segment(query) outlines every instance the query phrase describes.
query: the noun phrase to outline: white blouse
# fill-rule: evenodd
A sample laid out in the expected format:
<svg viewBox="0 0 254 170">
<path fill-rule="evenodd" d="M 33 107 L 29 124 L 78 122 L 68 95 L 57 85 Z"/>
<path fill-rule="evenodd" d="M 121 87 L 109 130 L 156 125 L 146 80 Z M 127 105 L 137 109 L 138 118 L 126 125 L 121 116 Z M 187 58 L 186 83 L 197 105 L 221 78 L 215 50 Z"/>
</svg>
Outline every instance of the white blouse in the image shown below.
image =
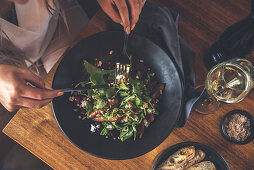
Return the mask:
<svg viewBox="0 0 254 170">
<path fill-rule="evenodd" d="M 46 7 L 43 0 L 30 0 L 25 4 L 15 4 L 16 13 L 18 22 L 18 26 L 15 25 L 1 18 L 0 19 L 0 26 L 7 35 L 14 45 L 24 52 L 29 59 L 34 62 L 41 58 L 43 64 L 46 71 L 47 72 L 51 71 L 50 70 L 66 50 L 73 40 L 75 40 L 88 21 L 87 15 L 85 13 L 78 3 L 74 0 L 58 0 L 54 7 L 56 9 L 60 7 L 64 13 L 66 18 L 66 22 L 65 24 L 58 12 L 54 11 L 52 15 Z M 57 7 L 55 6 L 60 5 Z"/>
</svg>

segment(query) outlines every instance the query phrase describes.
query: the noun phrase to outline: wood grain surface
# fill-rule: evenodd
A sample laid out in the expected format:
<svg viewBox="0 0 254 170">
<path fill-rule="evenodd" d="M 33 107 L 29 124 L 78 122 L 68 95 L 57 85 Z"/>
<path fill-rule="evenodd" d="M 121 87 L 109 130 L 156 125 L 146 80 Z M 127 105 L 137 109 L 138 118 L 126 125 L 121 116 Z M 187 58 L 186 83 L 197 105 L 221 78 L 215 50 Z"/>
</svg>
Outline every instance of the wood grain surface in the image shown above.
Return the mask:
<svg viewBox="0 0 254 170">
<path fill-rule="evenodd" d="M 188 141 L 200 142 L 213 148 L 223 156 L 232 170 L 249 170 L 254 169 L 254 142 L 244 145 L 233 144 L 224 139 L 220 133 L 219 127 L 222 117 L 229 111 L 236 109 L 241 109 L 251 113 L 254 117 L 254 93 L 252 92 L 242 102 L 235 104 L 222 105 L 214 114 L 208 115 L 203 115 L 193 112 L 184 128 L 175 129 L 162 144 L 150 152 L 137 158 L 126 160 L 108 160 L 95 157 L 88 154 L 82 151 L 72 144 L 64 135 L 58 126 L 54 118 L 50 105 L 38 110 L 32 109 L 23 109 L 18 112 L 4 129 L 3 132 L 45 162 L 54 169 L 151 169 L 160 153 L 165 149 L 177 143 Z M 157 4 L 165 6 L 180 13 L 179 26 L 179 32 L 182 37 L 196 53 L 196 60 L 195 67 L 197 84 L 203 84 L 207 71 L 203 64 L 203 57 L 207 50 L 212 44 L 227 27 L 247 16 L 250 11 L 250 0 L 214 0 L 210 1 L 194 0 L 152 0 Z M 93 19 L 89 23 L 81 34 L 80 39 L 104 30 L 106 29 L 105 21 L 109 19 L 100 10 Z M 46 77 L 46 83 L 51 84 L 54 73 L 57 67 L 57 64 Z M 248 58 L 253 62 L 253 52 Z"/>
</svg>

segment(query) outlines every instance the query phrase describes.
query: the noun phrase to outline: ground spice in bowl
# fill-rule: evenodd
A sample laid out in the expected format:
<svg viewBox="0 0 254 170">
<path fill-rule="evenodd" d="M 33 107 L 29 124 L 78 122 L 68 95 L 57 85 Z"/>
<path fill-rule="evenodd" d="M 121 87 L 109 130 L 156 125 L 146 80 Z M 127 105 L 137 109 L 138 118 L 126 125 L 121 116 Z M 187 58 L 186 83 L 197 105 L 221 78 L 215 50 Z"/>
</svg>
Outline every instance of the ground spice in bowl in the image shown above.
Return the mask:
<svg viewBox="0 0 254 170">
<path fill-rule="evenodd" d="M 246 140 L 251 134 L 250 119 L 245 116 L 245 115 L 237 113 L 230 115 L 229 117 L 225 119 L 225 129 L 228 136 L 232 139 L 238 142 L 241 142 Z"/>
</svg>

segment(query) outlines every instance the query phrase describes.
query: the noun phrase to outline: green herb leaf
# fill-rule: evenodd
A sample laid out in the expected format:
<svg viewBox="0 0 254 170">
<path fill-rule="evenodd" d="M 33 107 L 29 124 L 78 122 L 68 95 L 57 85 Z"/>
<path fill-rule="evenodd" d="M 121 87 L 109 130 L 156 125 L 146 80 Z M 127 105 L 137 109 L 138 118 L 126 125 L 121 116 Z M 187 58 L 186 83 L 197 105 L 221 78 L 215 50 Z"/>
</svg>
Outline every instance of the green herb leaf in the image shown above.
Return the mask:
<svg viewBox="0 0 254 170">
<path fill-rule="evenodd" d="M 124 141 L 131 137 L 133 134 L 133 128 L 128 128 L 128 126 L 125 126 L 122 130 L 120 134 L 120 136 L 119 136 L 121 141 Z"/>
<path fill-rule="evenodd" d="M 100 135 L 108 135 L 109 130 L 105 127 L 104 127 L 100 133 Z"/>
<path fill-rule="evenodd" d="M 93 111 L 93 107 L 91 103 L 89 101 L 85 106 L 85 108 L 87 116 Z"/>
<path fill-rule="evenodd" d="M 146 87 L 144 83 L 143 84 L 140 80 L 134 79 L 130 79 L 129 83 L 132 85 L 132 91 L 133 93 L 139 95 L 137 96 L 142 96 L 142 92 L 145 91 L 146 91 Z"/>
<path fill-rule="evenodd" d="M 108 88 L 108 90 L 107 88 L 105 92 L 106 98 L 112 98 L 110 97 L 114 96 L 115 92 L 115 89 L 113 88 Z"/>
<path fill-rule="evenodd" d="M 115 79 L 111 77 L 114 77 L 114 70 L 103 70 L 94 66 L 86 61 L 87 60 L 84 60 L 84 64 L 85 70 L 89 73 L 90 77 L 90 81 L 95 85 L 103 85 L 107 83 L 112 83 L 112 81 Z M 105 82 L 105 77 L 107 77 L 107 79 Z M 110 80 L 111 82 L 107 82 Z"/>
<path fill-rule="evenodd" d="M 99 97 L 100 96 L 96 96 L 95 98 L 94 105 L 94 109 L 101 109 L 106 106 L 107 102 Z"/>
<path fill-rule="evenodd" d="M 137 130 L 136 129 L 136 125 L 134 124 L 132 124 L 133 134 L 134 138 L 134 142 L 136 140 Z"/>
<path fill-rule="evenodd" d="M 80 86 L 83 87 L 85 86 L 87 82 L 85 81 L 81 81 L 83 82 L 80 82 L 73 87 L 76 88 Z"/>
<path fill-rule="evenodd" d="M 122 82 L 118 87 L 119 90 L 129 90 L 129 88 L 126 84 Z"/>
<path fill-rule="evenodd" d="M 125 97 L 129 95 L 126 91 L 122 91 L 119 93 L 121 97 Z"/>
<path fill-rule="evenodd" d="M 139 106 L 141 103 L 141 99 L 140 98 L 136 96 L 135 98 L 135 102 L 136 106 Z"/>
<path fill-rule="evenodd" d="M 122 101 L 120 105 L 122 106 L 123 105 L 128 102 L 134 101 L 135 99 L 136 98 L 132 95 L 130 95 L 122 99 Z"/>
</svg>

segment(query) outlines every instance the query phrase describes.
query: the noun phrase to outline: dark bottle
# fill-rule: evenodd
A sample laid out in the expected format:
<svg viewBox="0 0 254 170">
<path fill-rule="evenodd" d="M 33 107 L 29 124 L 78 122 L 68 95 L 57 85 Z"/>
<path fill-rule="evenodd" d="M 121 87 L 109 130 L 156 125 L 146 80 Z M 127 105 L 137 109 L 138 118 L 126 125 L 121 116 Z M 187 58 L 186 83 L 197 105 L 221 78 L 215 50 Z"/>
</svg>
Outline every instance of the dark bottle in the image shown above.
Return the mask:
<svg viewBox="0 0 254 170">
<path fill-rule="evenodd" d="M 252 0 L 251 5 L 251 14 L 244 19 L 234 24 L 225 30 L 220 37 L 218 41 L 213 44 L 209 50 L 209 52 L 204 57 L 204 62 L 207 69 L 210 69 L 215 65 L 229 59 L 236 58 L 242 58 L 246 56 L 250 51 L 252 48 L 254 44 L 254 0 Z"/>
</svg>

